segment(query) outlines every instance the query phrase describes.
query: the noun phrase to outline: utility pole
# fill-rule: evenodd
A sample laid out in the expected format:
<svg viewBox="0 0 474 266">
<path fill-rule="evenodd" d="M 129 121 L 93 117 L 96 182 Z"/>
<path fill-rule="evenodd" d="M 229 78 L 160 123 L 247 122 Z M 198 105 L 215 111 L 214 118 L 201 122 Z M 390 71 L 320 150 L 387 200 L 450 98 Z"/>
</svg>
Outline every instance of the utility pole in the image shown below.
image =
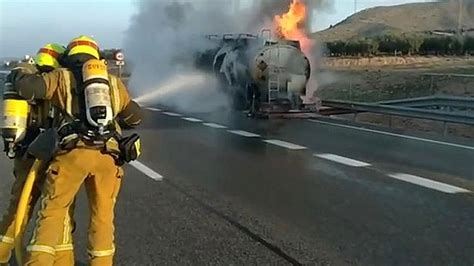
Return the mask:
<svg viewBox="0 0 474 266">
<path fill-rule="evenodd" d="M 457 0 L 459 1 L 459 5 L 458 20 L 458 33 L 460 37 L 462 35 L 463 21 L 463 8 L 464 10 L 463 0 Z"/>
<path fill-rule="evenodd" d="M 354 15 L 357 11 L 357 0 L 354 0 Z"/>
</svg>

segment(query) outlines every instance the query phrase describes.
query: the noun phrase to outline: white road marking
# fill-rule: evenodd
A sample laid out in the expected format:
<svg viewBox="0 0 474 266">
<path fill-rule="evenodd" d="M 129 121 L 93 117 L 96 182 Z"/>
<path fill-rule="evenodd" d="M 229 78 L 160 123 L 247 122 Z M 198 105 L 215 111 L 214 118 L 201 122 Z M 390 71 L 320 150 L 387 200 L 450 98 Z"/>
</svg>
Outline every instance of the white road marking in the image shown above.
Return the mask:
<svg viewBox="0 0 474 266">
<path fill-rule="evenodd" d="M 214 128 L 219 129 L 224 129 L 228 127 L 219 124 L 211 123 L 203 123 L 203 125 Z"/>
<path fill-rule="evenodd" d="M 149 107 L 145 109 L 152 111 L 161 112 L 162 110 L 157 108 Z"/>
<path fill-rule="evenodd" d="M 432 180 L 413 175 L 401 173 L 396 173 L 394 174 L 390 174 L 389 176 L 395 179 L 407 182 L 418 185 L 424 187 L 450 194 L 461 193 L 468 193 L 472 192 L 466 189 L 447 184 Z"/>
<path fill-rule="evenodd" d="M 145 165 L 138 161 L 133 161 L 129 163 L 131 165 L 141 172 L 143 173 L 152 179 L 156 181 L 161 181 L 163 180 L 163 176 L 159 174 Z"/>
<path fill-rule="evenodd" d="M 202 120 L 190 117 L 185 117 L 181 119 L 191 122 L 202 122 Z"/>
<path fill-rule="evenodd" d="M 163 112 L 163 114 L 170 116 L 176 117 L 181 116 L 183 116 L 181 114 L 170 112 Z"/>
<path fill-rule="evenodd" d="M 292 150 L 300 150 L 307 149 L 306 147 L 295 144 L 289 142 L 278 140 L 272 139 L 268 139 L 270 140 L 263 140 L 264 142 L 282 147 Z"/>
<path fill-rule="evenodd" d="M 314 154 L 314 156 L 339 163 L 350 166 L 357 167 L 366 167 L 371 166 L 371 164 L 364 162 L 345 157 L 333 154 Z"/>
<path fill-rule="evenodd" d="M 470 146 L 452 143 L 442 141 L 438 141 L 434 140 L 411 136 L 399 134 L 383 131 L 376 130 L 360 127 L 346 125 L 342 124 L 328 122 L 311 119 L 309 121 L 311 122 L 329 125 L 358 130 L 374 133 L 386 135 L 390 136 L 403 138 L 413 140 L 421 141 L 429 143 L 449 146 L 459 148 L 471 150 L 474 150 L 474 146 Z"/>
<path fill-rule="evenodd" d="M 241 130 L 228 130 L 229 133 L 230 131 L 230 133 L 246 137 L 260 137 L 260 135 L 253 133 Z"/>
</svg>

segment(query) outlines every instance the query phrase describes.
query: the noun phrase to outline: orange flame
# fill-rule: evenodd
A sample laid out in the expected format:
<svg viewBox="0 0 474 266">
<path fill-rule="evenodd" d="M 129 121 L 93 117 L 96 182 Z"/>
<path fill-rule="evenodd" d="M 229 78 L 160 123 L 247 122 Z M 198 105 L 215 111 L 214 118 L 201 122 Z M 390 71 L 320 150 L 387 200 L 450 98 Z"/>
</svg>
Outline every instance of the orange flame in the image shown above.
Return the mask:
<svg viewBox="0 0 474 266">
<path fill-rule="evenodd" d="M 307 20 L 307 8 L 305 4 L 300 0 L 292 0 L 292 3 L 290 4 L 288 12 L 279 16 L 275 16 L 274 23 L 278 37 L 283 39 L 296 40 L 300 41 L 301 47 L 304 53 L 309 53 L 313 43 L 307 36 L 305 27 Z"/>
</svg>

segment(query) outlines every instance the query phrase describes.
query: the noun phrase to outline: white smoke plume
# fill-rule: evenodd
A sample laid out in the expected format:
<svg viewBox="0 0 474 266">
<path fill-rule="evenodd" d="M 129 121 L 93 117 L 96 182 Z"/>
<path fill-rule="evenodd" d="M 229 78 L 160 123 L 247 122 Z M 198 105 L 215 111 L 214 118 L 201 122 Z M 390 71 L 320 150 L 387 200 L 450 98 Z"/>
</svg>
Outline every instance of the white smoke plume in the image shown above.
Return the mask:
<svg viewBox="0 0 474 266">
<path fill-rule="evenodd" d="M 192 4 L 172 1 L 141 1 L 139 5 L 139 13 L 134 17 L 126 35 L 124 50 L 133 67 L 131 79 L 129 83 L 136 95 L 142 95 L 136 99 L 143 104 L 160 103 L 176 106 L 185 109 L 199 109 L 200 102 L 191 103 L 188 107 L 186 90 L 191 88 L 215 92 L 216 88 L 207 87 L 213 83 L 212 77 L 198 73 L 191 68 L 193 53 L 207 47 L 206 39 L 202 37 L 208 32 L 206 28 L 212 26 L 209 15 L 205 16 Z M 201 75 L 200 79 L 195 77 Z"/>
<path fill-rule="evenodd" d="M 243 18 L 253 15 L 248 14 L 249 10 L 240 10 L 236 13 L 231 0 L 225 1 L 206 0 L 202 1 L 178 1 L 166 0 L 156 1 L 147 0 L 139 2 L 139 12 L 132 20 L 131 25 L 127 31 L 124 50 L 133 67 L 130 86 L 136 95 L 143 95 L 138 98 L 143 104 L 160 103 L 192 111 L 206 111 L 210 108 L 216 108 L 229 105 L 219 91 L 214 77 L 197 71 L 192 66 L 195 54 L 213 47 L 204 35 L 218 33 L 256 31 L 257 27 L 250 29 Z"/>
<path fill-rule="evenodd" d="M 264 0 L 256 1 L 249 8 L 236 8 L 236 0 L 202 0 L 198 1 L 182 0 L 143 0 L 138 3 L 138 14 L 132 18 L 131 24 L 126 33 L 124 49 L 127 59 L 132 67 L 132 75 L 129 84 L 134 93 L 143 104 L 159 103 L 172 106 L 191 111 L 208 111 L 215 108 L 230 106 L 220 91 L 214 76 L 205 74 L 192 67 L 195 54 L 212 48 L 212 44 L 204 37 L 208 34 L 245 32 L 256 34 L 278 14 L 285 12 L 289 6 L 290 0 Z M 327 1 L 323 0 L 306 0 L 311 7 L 315 7 Z"/>
</svg>

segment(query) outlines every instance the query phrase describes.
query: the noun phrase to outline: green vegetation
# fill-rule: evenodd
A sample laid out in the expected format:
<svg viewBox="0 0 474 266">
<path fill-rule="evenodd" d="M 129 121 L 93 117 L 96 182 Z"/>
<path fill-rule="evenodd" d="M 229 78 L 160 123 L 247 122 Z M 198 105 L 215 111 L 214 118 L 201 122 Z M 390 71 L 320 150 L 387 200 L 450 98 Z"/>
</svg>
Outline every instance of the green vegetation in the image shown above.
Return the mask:
<svg viewBox="0 0 474 266">
<path fill-rule="evenodd" d="M 407 36 L 385 35 L 385 36 L 374 38 L 368 38 L 352 41 L 338 41 L 326 43 L 327 51 L 326 55 L 334 57 L 345 56 L 366 56 L 389 55 L 467 55 L 474 54 L 474 37 L 460 37 L 456 36 L 434 37 Z"/>
</svg>

